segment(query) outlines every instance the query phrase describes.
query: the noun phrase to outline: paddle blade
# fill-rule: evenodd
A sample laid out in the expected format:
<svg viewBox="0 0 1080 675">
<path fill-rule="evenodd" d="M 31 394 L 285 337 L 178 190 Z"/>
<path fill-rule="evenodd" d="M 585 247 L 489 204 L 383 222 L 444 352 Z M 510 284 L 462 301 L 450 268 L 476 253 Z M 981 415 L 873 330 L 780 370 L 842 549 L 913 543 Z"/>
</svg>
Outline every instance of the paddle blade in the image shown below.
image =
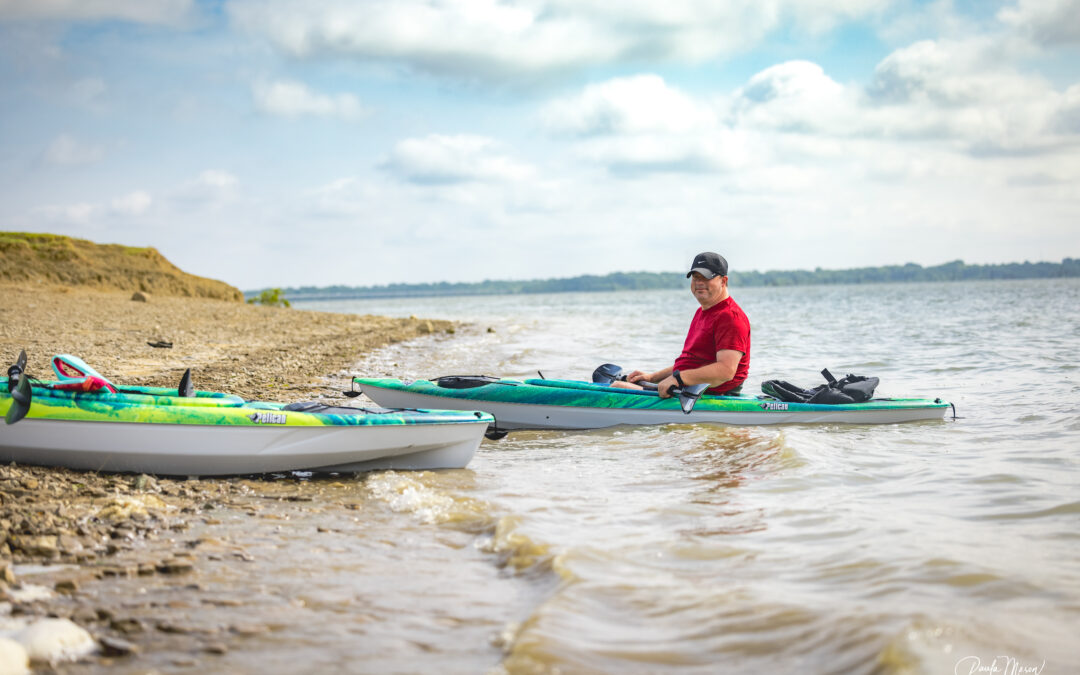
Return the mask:
<svg viewBox="0 0 1080 675">
<path fill-rule="evenodd" d="M 11 405 L 5 417 L 6 424 L 13 424 L 24 418 L 29 409 L 32 396 L 29 380 L 25 377 L 21 377 L 15 390 L 10 392 L 12 399 Z"/>
<path fill-rule="evenodd" d="M 609 384 L 614 381 L 619 379 L 623 374 L 623 368 L 615 364 L 607 363 L 596 368 L 592 375 L 592 379 L 593 383 L 604 384 Z"/>
<path fill-rule="evenodd" d="M 491 440 L 499 440 L 505 437 L 509 432 L 505 430 L 503 430 L 493 427 L 489 427 L 484 436 Z"/>
<path fill-rule="evenodd" d="M 709 386 L 706 382 L 706 384 L 697 384 L 684 387 L 676 390 L 678 395 L 681 408 L 684 414 L 689 414 L 693 409 L 700 397 Z"/>
<path fill-rule="evenodd" d="M 178 396 L 183 397 L 193 397 L 195 393 L 192 381 L 191 370 L 189 367 L 182 376 L 178 389 Z"/>
</svg>

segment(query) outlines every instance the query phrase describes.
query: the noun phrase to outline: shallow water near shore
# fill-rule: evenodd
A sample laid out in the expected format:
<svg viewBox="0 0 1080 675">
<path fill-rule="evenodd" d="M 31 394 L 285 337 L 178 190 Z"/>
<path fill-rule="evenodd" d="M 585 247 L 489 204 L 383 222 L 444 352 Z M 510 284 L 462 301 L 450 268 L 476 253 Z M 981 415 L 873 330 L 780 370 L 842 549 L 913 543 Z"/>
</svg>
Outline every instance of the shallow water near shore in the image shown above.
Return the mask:
<svg viewBox="0 0 1080 675">
<path fill-rule="evenodd" d="M 936 395 L 956 403 L 959 420 L 875 426 L 831 425 L 732 428 L 701 425 L 625 428 L 579 433 L 522 432 L 484 443 L 466 470 L 256 481 L 182 536 L 199 559 L 193 578 L 118 579 L 102 592 L 130 594 L 132 609 L 178 625 L 136 661 L 113 663 L 108 672 L 344 672 L 658 672 L 968 673 L 977 667 L 1043 668 L 1046 674 L 1080 669 L 1080 414 L 1075 350 L 1080 343 L 1080 280 L 732 289 L 754 326 L 749 392 L 772 377 L 811 387 L 822 370 L 880 376 L 879 395 Z M 357 373 L 415 378 L 465 373 L 586 379 L 600 362 L 655 370 L 677 354 L 695 304 L 688 291 L 649 292 L 302 303 L 304 309 L 463 320 L 473 324 L 451 336 L 436 335 L 378 350 L 356 366 Z M 64 672 L 103 672 L 99 663 L 67 665 Z M 212 655 L 198 651 L 209 639 L 229 646 Z"/>
</svg>

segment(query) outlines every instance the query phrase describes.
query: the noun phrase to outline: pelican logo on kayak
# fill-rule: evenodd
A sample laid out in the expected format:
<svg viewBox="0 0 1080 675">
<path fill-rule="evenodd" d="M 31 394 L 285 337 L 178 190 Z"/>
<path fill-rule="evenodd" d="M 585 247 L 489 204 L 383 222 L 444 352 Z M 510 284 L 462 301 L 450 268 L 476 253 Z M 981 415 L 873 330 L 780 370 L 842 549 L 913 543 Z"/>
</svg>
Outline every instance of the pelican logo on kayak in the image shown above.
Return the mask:
<svg viewBox="0 0 1080 675">
<path fill-rule="evenodd" d="M 257 412 L 248 416 L 255 424 L 286 424 L 287 416 L 281 413 Z"/>
<path fill-rule="evenodd" d="M 788 411 L 788 403 L 772 402 L 763 402 L 759 405 L 763 410 L 770 411 Z"/>
</svg>

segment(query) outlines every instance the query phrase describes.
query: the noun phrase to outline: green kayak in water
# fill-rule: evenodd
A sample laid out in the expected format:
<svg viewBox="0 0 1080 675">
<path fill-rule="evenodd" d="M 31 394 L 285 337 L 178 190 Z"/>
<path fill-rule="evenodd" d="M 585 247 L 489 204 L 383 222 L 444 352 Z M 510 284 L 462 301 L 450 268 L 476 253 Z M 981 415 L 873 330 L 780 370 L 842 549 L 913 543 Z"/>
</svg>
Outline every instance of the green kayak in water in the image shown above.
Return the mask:
<svg viewBox="0 0 1080 675">
<path fill-rule="evenodd" d="M 447 376 L 431 380 L 403 380 L 395 378 L 353 378 L 354 386 L 380 405 L 482 411 L 494 415 L 496 432 L 523 429 L 573 430 L 602 428 L 620 425 L 696 424 L 751 425 L 825 423 L 880 424 L 942 419 L 951 404 L 938 398 L 876 398 L 862 403 L 824 404 L 788 402 L 765 396 L 716 396 L 691 392 L 662 399 L 655 390 L 635 390 L 612 387 L 608 384 L 556 379 L 503 379 L 486 376 Z"/>
</svg>

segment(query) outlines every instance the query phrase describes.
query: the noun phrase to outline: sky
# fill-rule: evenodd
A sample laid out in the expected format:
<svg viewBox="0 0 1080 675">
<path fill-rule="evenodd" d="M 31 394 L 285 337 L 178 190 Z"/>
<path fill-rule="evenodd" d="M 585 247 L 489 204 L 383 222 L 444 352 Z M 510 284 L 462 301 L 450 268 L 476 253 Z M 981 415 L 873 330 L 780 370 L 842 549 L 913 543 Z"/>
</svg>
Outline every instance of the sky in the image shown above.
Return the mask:
<svg viewBox="0 0 1080 675">
<path fill-rule="evenodd" d="M 154 247 L 185 271 L 226 281 L 242 289 L 561 277 L 621 271 L 681 271 L 700 250 L 719 251 L 735 270 L 832 269 L 907 263 L 1055 261 L 1080 255 L 1080 0 L 0 0 L 0 230 L 57 233 L 107 243 Z"/>
</svg>

